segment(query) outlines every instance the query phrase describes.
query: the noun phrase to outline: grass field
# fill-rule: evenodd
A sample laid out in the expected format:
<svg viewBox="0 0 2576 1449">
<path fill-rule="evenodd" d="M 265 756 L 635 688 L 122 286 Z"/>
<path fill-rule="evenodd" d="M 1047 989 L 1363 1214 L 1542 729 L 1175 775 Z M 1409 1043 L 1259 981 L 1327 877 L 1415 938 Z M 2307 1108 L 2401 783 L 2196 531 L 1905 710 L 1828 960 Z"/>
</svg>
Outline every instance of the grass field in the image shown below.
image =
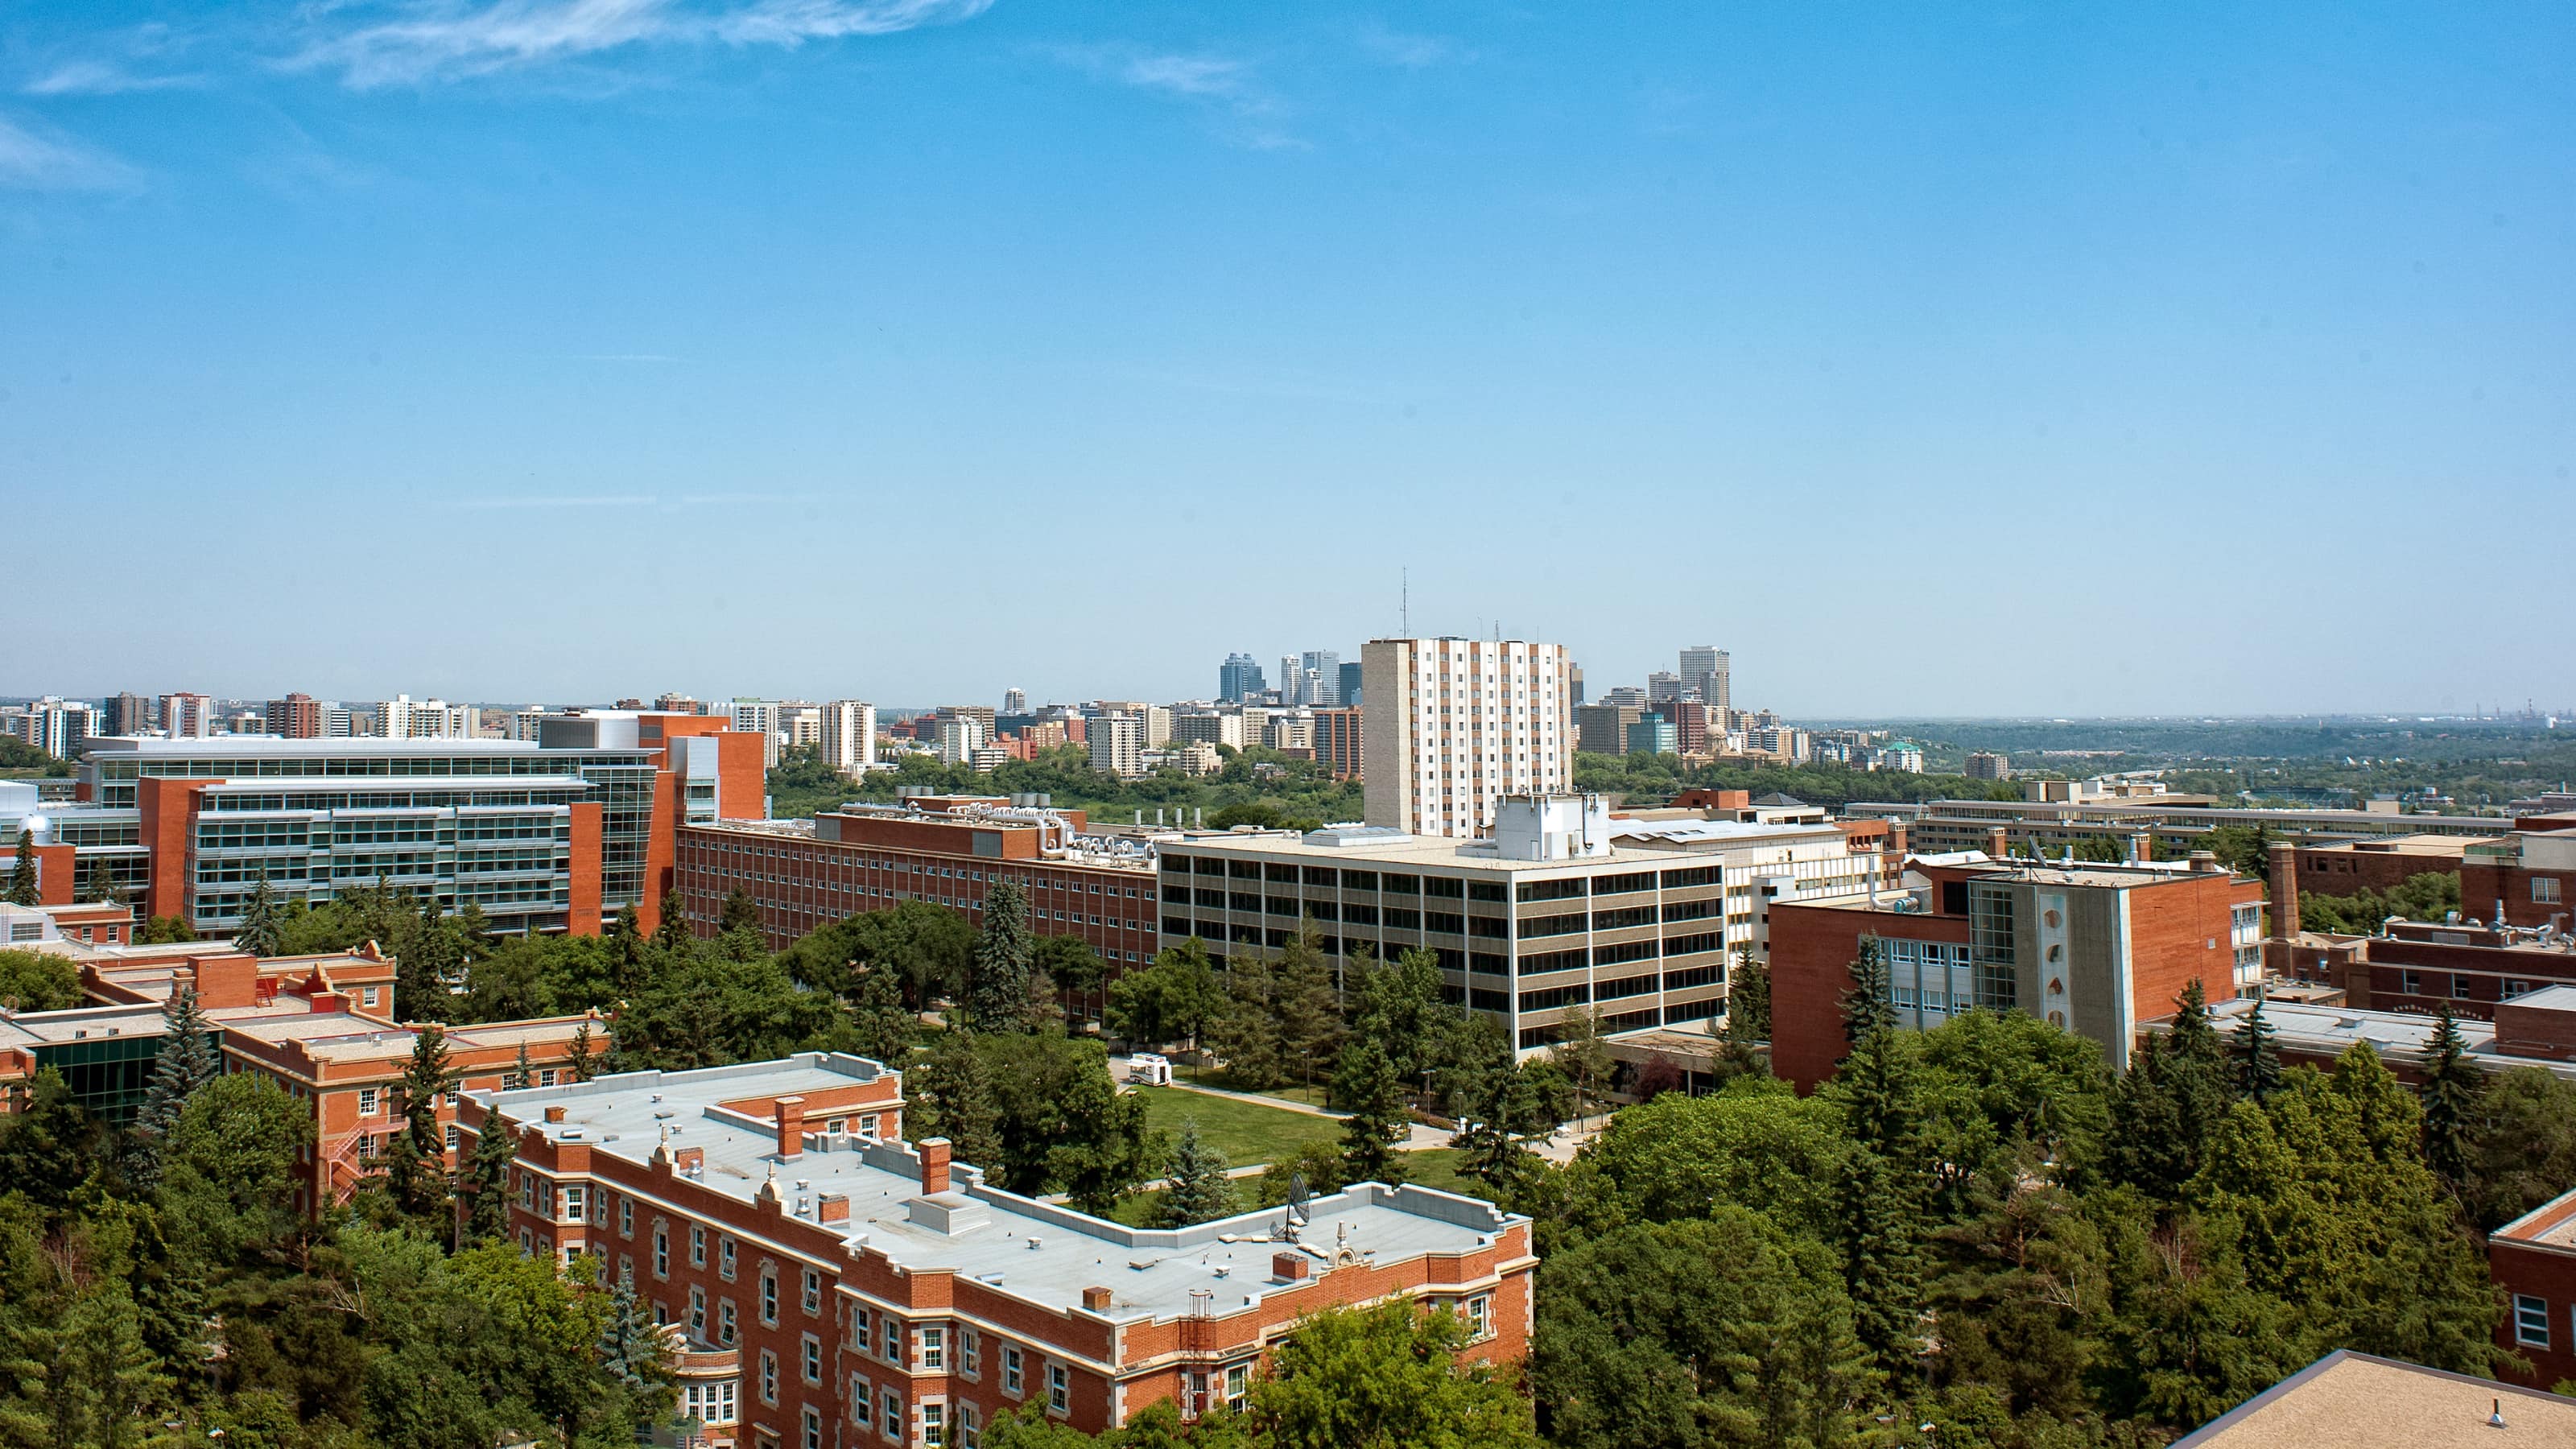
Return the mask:
<svg viewBox="0 0 2576 1449">
<path fill-rule="evenodd" d="M 1326 1088 L 1320 1084 L 1310 1086 L 1291 1085 L 1261 1090 L 1258 1095 L 1275 1097 L 1321 1108 L 1328 1106 Z M 1224 1080 L 1224 1074 L 1217 1069 L 1197 1066 L 1176 1066 L 1173 1071 L 1179 1079 L 1227 1090 L 1238 1090 Z"/>
<path fill-rule="evenodd" d="M 1338 1121 L 1248 1101 L 1171 1088 L 1144 1087 L 1136 1089 L 1145 1100 L 1150 1126 L 1168 1132 L 1176 1142 L 1185 1121 L 1195 1121 L 1201 1141 L 1225 1155 L 1232 1166 L 1272 1163 L 1311 1141 L 1337 1145 L 1342 1128 Z"/>
</svg>

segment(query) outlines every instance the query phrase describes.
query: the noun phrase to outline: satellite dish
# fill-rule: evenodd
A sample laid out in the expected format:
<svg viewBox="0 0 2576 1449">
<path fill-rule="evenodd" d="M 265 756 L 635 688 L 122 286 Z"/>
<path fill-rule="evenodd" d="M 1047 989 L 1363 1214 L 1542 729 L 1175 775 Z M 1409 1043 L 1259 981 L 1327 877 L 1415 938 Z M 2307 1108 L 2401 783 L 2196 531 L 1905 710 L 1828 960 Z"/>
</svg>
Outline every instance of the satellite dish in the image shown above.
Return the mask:
<svg viewBox="0 0 2576 1449">
<path fill-rule="evenodd" d="M 1310 1199 L 1310 1190 L 1303 1173 L 1294 1173 L 1290 1179 L 1287 1207 L 1289 1218 L 1296 1224 L 1302 1225 L 1310 1221 L 1308 1206 Z"/>
</svg>

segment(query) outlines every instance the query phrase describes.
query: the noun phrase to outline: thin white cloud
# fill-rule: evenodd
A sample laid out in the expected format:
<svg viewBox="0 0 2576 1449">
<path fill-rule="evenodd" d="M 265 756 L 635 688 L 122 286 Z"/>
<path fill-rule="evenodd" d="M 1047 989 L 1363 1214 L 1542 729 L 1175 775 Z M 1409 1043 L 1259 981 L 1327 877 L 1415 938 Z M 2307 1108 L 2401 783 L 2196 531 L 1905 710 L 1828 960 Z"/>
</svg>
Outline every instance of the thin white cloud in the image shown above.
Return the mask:
<svg viewBox="0 0 2576 1449">
<path fill-rule="evenodd" d="M 1358 37 L 1362 51 L 1377 62 L 1407 69 L 1421 69 L 1473 59 L 1472 52 L 1458 42 L 1441 37 L 1397 32 L 1372 21 L 1361 28 Z"/>
<path fill-rule="evenodd" d="M 601 354 L 576 354 L 577 360 L 620 363 L 657 364 L 679 362 L 680 358 L 670 355 L 654 353 L 605 353 Z"/>
<path fill-rule="evenodd" d="M 108 95 L 189 87 L 203 83 L 203 77 L 192 74 L 141 75 L 112 63 L 93 60 L 78 60 L 65 63 L 23 87 L 23 94 L 40 97 Z"/>
<path fill-rule="evenodd" d="M 760 504 L 793 504 L 819 501 L 819 495 L 794 493 L 769 493 L 748 492 L 742 493 L 697 494 L 685 495 L 680 501 L 683 505 L 694 506 Z"/>
<path fill-rule="evenodd" d="M 522 496 L 455 500 L 454 506 L 468 510 L 619 508 L 653 507 L 660 501 L 656 495 L 572 495 L 568 496 Z"/>
<path fill-rule="evenodd" d="M 1050 52 L 1057 60 L 1101 79 L 1196 104 L 1221 120 L 1216 130 L 1228 140 L 1258 149 L 1295 149 L 1306 144 L 1278 124 L 1287 108 L 1261 84 L 1253 66 L 1222 56 L 1148 52 L 1133 47 L 1088 45 L 1054 47 Z"/>
<path fill-rule="evenodd" d="M 141 175 L 135 168 L 112 156 L 57 134 L 43 133 L 0 117 L 0 187 L 37 190 L 75 190 L 108 191 L 130 190 L 140 185 Z"/>
<path fill-rule="evenodd" d="M 498 0 L 478 5 L 446 0 L 422 0 L 403 6 L 394 18 L 359 24 L 315 40 L 286 62 L 290 68 L 334 70 L 350 88 L 361 89 L 462 79 L 602 54 L 637 45 L 709 43 L 793 47 L 806 41 L 886 34 L 970 18 L 988 8 L 993 0 L 763 0 L 705 8 L 668 0 Z"/>
</svg>

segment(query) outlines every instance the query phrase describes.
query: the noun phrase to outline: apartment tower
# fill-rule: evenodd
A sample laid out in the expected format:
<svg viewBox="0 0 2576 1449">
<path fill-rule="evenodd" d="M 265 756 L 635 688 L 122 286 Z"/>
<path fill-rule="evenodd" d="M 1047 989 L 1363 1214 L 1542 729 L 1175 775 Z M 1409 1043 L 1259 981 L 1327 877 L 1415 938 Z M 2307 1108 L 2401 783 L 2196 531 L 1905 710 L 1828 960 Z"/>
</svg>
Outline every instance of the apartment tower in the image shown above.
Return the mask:
<svg viewBox="0 0 2576 1449">
<path fill-rule="evenodd" d="M 857 700 L 835 700 L 821 706 L 820 750 L 825 763 L 845 774 L 856 776 L 873 768 L 876 762 L 876 710 L 872 704 Z"/>
<path fill-rule="evenodd" d="M 1559 644 L 1453 638 L 1372 639 L 1363 650 L 1363 743 L 1367 823 L 1421 835 L 1475 837 L 1490 827 L 1502 795 L 1562 793 L 1571 787 L 1570 660 Z"/>
<path fill-rule="evenodd" d="M 1700 701 L 1709 707 L 1722 722 L 1724 710 L 1731 708 L 1730 659 L 1728 652 L 1712 646 L 1691 646 L 1679 651 L 1679 673 L 1682 690 L 1696 692 Z"/>
</svg>

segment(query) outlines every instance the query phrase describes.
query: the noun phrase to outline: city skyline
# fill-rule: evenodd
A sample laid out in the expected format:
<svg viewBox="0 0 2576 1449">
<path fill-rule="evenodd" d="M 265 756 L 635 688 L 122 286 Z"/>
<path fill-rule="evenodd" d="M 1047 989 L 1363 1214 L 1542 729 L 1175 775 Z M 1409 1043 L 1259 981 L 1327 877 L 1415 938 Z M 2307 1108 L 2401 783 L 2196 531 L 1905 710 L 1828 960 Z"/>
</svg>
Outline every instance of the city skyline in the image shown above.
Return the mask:
<svg viewBox="0 0 2576 1449">
<path fill-rule="evenodd" d="M 2549 694 L 2576 656 L 2552 633 L 2486 626 L 2551 607 L 2547 570 L 2492 569 L 2478 600 L 2276 637 L 2296 598 L 2413 578 L 2443 536 L 2550 516 L 2567 494 L 2573 118 L 2548 66 L 2576 22 L 2562 7 L 2354 15 L 2324 6 L 2148 15 L 1478 15 L 1314 7 L 1281 16 L 993 3 L 422 6 L 385 0 L 256 18 L 132 5 L 23 7 L 0 82 L 0 268 L 17 280 L 0 368 L 0 455 L 19 536 L 133 552 L 158 528 L 188 540 L 184 580 L 81 591 L 7 652 L 0 688 L 278 689 L 611 698 L 651 679 L 736 675 L 743 690 L 913 696 L 1203 694 L 1210 662 L 1268 632 L 1256 655 L 1412 633 L 1561 641 L 1601 680 L 1670 668 L 1673 642 L 1719 637 L 1785 713 L 2101 714 L 2431 709 Z M 956 593 L 955 536 L 1090 568 L 1029 609 Z M 332 602 L 283 629 L 248 610 L 173 607 L 236 564 L 275 555 Z M 1296 600 L 1154 606 L 1210 582 L 1222 556 L 1230 584 Z M 1953 637 L 1931 649 L 1898 637 L 1885 594 L 1933 604 L 1903 616 Z M 1294 521 L 1305 547 L 1236 554 Z M 2032 667 L 1961 669 L 1972 650 Z"/>
</svg>

